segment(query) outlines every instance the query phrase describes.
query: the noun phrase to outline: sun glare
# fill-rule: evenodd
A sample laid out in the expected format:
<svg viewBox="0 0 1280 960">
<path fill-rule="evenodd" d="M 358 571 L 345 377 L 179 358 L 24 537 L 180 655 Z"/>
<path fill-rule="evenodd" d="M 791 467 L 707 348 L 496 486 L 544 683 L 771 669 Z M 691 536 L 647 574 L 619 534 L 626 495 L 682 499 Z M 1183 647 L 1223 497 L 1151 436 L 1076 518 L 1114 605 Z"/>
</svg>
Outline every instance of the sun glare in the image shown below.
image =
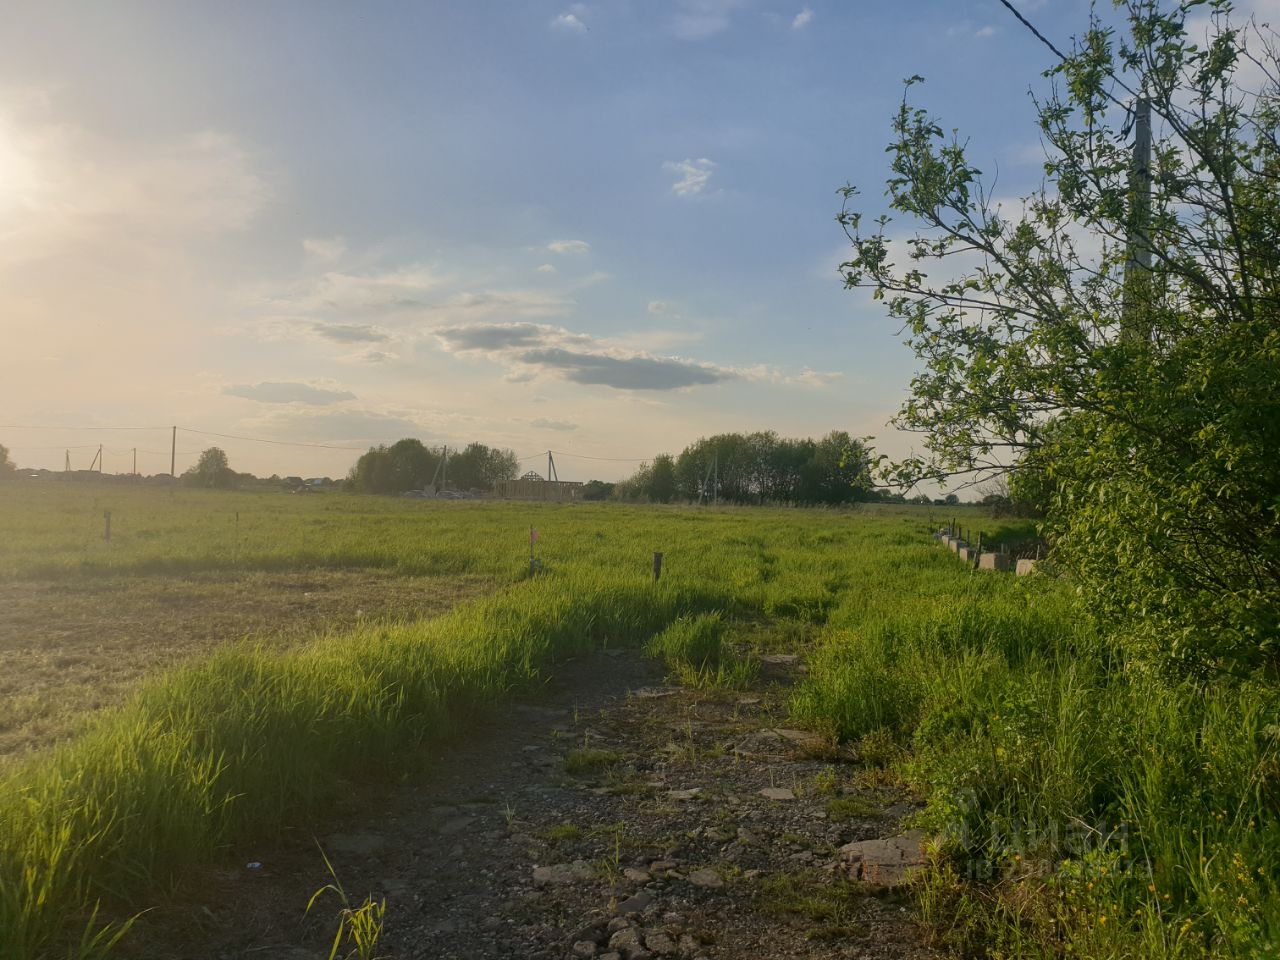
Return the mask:
<svg viewBox="0 0 1280 960">
<path fill-rule="evenodd" d="M 0 115 L 0 226 L 11 226 L 10 219 L 22 209 L 28 209 L 34 205 L 39 179 L 37 166 L 22 148 L 18 132 L 8 119 Z"/>
</svg>

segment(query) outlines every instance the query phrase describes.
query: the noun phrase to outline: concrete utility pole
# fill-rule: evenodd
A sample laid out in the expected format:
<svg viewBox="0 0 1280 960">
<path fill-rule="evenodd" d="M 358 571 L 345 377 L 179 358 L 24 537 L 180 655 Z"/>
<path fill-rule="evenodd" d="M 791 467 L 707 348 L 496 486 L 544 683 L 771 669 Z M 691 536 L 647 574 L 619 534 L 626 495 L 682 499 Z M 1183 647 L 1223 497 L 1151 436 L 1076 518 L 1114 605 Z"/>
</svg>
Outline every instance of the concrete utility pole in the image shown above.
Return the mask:
<svg viewBox="0 0 1280 960">
<path fill-rule="evenodd" d="M 1131 203 L 1127 228 L 1127 258 L 1123 283 L 1124 291 L 1122 335 L 1129 337 L 1134 335 L 1132 312 L 1139 307 L 1151 293 L 1146 282 L 1151 273 L 1152 253 L 1149 233 L 1151 212 L 1151 156 L 1152 146 L 1150 101 L 1144 95 L 1135 101 L 1135 138 L 1130 183 Z"/>
<path fill-rule="evenodd" d="M 172 427 L 171 452 L 171 479 L 176 479 L 176 434 L 177 428 L 176 425 Z"/>
</svg>

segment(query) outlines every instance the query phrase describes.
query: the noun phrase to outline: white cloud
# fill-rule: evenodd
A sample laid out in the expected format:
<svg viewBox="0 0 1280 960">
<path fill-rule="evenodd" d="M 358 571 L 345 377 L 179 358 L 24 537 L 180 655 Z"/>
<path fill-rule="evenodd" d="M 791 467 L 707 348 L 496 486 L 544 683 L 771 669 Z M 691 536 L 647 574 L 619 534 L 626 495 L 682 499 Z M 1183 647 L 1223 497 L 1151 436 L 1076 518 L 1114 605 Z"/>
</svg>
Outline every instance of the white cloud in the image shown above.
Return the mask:
<svg viewBox="0 0 1280 960">
<path fill-rule="evenodd" d="M 537 272 L 548 274 L 553 274 L 557 272 L 556 267 L 549 263 L 544 263 L 536 268 Z"/>
<path fill-rule="evenodd" d="M 820 372 L 805 368 L 800 374 L 784 378 L 786 383 L 819 387 L 824 387 L 842 378 L 844 374 L 837 372 Z"/>
<path fill-rule="evenodd" d="M 733 12 L 744 5 L 747 0 L 678 0 L 679 9 L 671 23 L 674 34 L 680 39 L 693 40 L 704 39 L 723 32 L 730 26 Z"/>
<path fill-rule="evenodd" d="M 585 24 L 576 13 L 570 12 L 559 14 L 552 22 L 552 27 L 570 32 L 585 33 L 588 29 Z"/>
<path fill-rule="evenodd" d="M 276 308 L 286 308 L 290 313 L 365 314 L 372 312 L 384 313 L 421 308 L 426 302 L 426 298 L 443 284 L 444 278 L 429 266 L 412 265 L 401 268 L 354 273 L 339 271 L 327 271 L 307 279 L 294 291 L 265 298 Z"/>
<path fill-rule="evenodd" d="M 647 312 L 652 315 L 664 315 L 674 313 L 672 305 L 667 302 L 658 300 L 648 302 Z"/>
<path fill-rule="evenodd" d="M 425 309 L 433 321 L 447 323 L 465 323 L 494 319 L 506 321 L 515 318 L 544 318 L 565 315 L 573 305 L 573 300 L 544 290 L 503 290 L 466 291 L 455 294 L 439 302 L 427 305 Z"/>
<path fill-rule="evenodd" d="M 664 170 L 677 175 L 677 180 L 672 186 L 672 192 L 679 196 L 691 197 L 699 195 L 706 187 L 718 164 L 706 158 L 678 160 L 663 163 Z"/>
<path fill-rule="evenodd" d="M 558 240 L 552 242 L 547 245 L 547 250 L 557 254 L 587 254 L 590 250 L 590 245 L 586 241 L 578 240 Z"/>
<path fill-rule="evenodd" d="M 974 38 L 984 38 L 993 36 L 996 32 L 996 28 L 992 25 L 988 24 L 983 26 L 974 32 Z"/>
<path fill-rule="evenodd" d="M 813 19 L 814 13 L 810 8 L 806 7 L 796 15 L 792 21 L 791 28 L 795 30 L 804 29 Z"/>
<path fill-rule="evenodd" d="M 329 238 L 303 238 L 302 245 L 305 253 L 317 260 L 325 262 L 333 262 L 342 258 L 347 249 L 345 241 L 340 235 Z"/>
</svg>

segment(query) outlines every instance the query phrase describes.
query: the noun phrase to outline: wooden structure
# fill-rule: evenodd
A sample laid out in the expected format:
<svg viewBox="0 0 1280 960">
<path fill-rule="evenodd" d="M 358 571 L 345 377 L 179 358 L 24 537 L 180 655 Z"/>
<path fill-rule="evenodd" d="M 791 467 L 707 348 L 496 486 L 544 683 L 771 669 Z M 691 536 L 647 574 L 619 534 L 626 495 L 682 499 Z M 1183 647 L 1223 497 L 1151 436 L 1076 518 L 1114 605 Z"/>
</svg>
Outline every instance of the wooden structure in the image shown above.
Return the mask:
<svg viewBox="0 0 1280 960">
<path fill-rule="evenodd" d="M 576 481 L 546 480 L 536 474 L 532 473 L 515 480 L 500 480 L 495 482 L 494 496 L 503 499 L 538 500 L 556 502 L 576 502 L 580 497 L 583 483 Z"/>
</svg>

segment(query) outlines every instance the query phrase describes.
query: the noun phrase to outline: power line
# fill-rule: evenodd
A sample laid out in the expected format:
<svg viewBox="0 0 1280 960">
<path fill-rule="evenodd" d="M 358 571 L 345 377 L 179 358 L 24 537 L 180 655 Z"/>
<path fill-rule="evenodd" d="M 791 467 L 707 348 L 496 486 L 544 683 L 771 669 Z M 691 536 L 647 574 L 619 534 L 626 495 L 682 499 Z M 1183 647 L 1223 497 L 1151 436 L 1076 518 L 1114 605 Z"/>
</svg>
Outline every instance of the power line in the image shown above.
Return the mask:
<svg viewBox="0 0 1280 960">
<path fill-rule="evenodd" d="M 13 446 L 9 447 L 10 451 L 61 450 L 86 449 L 96 449 L 100 444 L 63 445 L 35 446 Z"/>
<path fill-rule="evenodd" d="M 1039 30 L 1012 4 L 1011 0 L 1000 0 L 1001 4 L 1029 31 L 1064 63 L 1070 58 L 1065 54 Z M 1107 75 L 1123 90 L 1131 96 L 1138 97 L 1137 93 L 1111 70 L 1106 70 Z M 1115 105 L 1128 111 L 1130 107 L 1107 90 L 1101 90 L 1102 94 Z M 1157 111 L 1158 115 L 1165 117 Z"/>
<path fill-rule="evenodd" d="M 34 425 L 0 424 L 0 429 L 58 430 L 77 431 L 157 431 L 171 429 L 167 426 L 155 427 L 121 426 L 62 426 Z"/>
<path fill-rule="evenodd" d="M 1063 53 L 1043 34 L 1008 0 L 1000 0 L 1003 6 L 1011 12 L 1015 18 L 1021 22 L 1029 31 L 1055 54 L 1061 61 L 1065 61 L 1069 58 Z"/>
<path fill-rule="evenodd" d="M 177 427 L 179 431 L 218 438 L 278 445 L 339 450 L 363 452 L 368 448 L 307 442 L 296 442 L 238 435 L 231 435 L 182 427 Z M 377 441 L 381 442 L 395 442 L 393 441 Z"/>
<path fill-rule="evenodd" d="M 549 451 L 555 455 L 588 460 L 608 462 L 646 462 L 654 458 L 651 457 L 633 458 L 599 457 L 560 451 Z"/>
<path fill-rule="evenodd" d="M 293 441 L 224 433 L 177 426 L 176 430 L 191 434 L 216 438 L 281 446 L 360 452 L 365 452 L 369 447 L 298 441 Z M 0 429 L 61 430 L 75 431 L 80 430 L 105 431 L 115 430 L 146 431 L 171 430 L 175 427 L 107 426 L 90 426 L 32 425 L 0 424 Z M 518 462 L 539 459 L 549 452 L 557 456 L 600 462 L 641 463 L 651 461 L 653 457 L 634 457 L 630 458 L 593 456 L 572 452 L 551 450 L 515 458 Z M 14 450 L 29 450 L 82 449 L 98 448 L 99 444 L 64 445 L 34 446 L 13 447 Z M 137 453 L 158 456 L 172 452 L 138 448 Z M 132 452 L 132 448 L 121 450 L 107 448 L 105 452 L 115 455 L 122 455 Z M 175 451 L 182 456 L 197 455 L 201 451 Z M 377 440 L 372 443 L 395 443 L 391 440 Z"/>
</svg>

